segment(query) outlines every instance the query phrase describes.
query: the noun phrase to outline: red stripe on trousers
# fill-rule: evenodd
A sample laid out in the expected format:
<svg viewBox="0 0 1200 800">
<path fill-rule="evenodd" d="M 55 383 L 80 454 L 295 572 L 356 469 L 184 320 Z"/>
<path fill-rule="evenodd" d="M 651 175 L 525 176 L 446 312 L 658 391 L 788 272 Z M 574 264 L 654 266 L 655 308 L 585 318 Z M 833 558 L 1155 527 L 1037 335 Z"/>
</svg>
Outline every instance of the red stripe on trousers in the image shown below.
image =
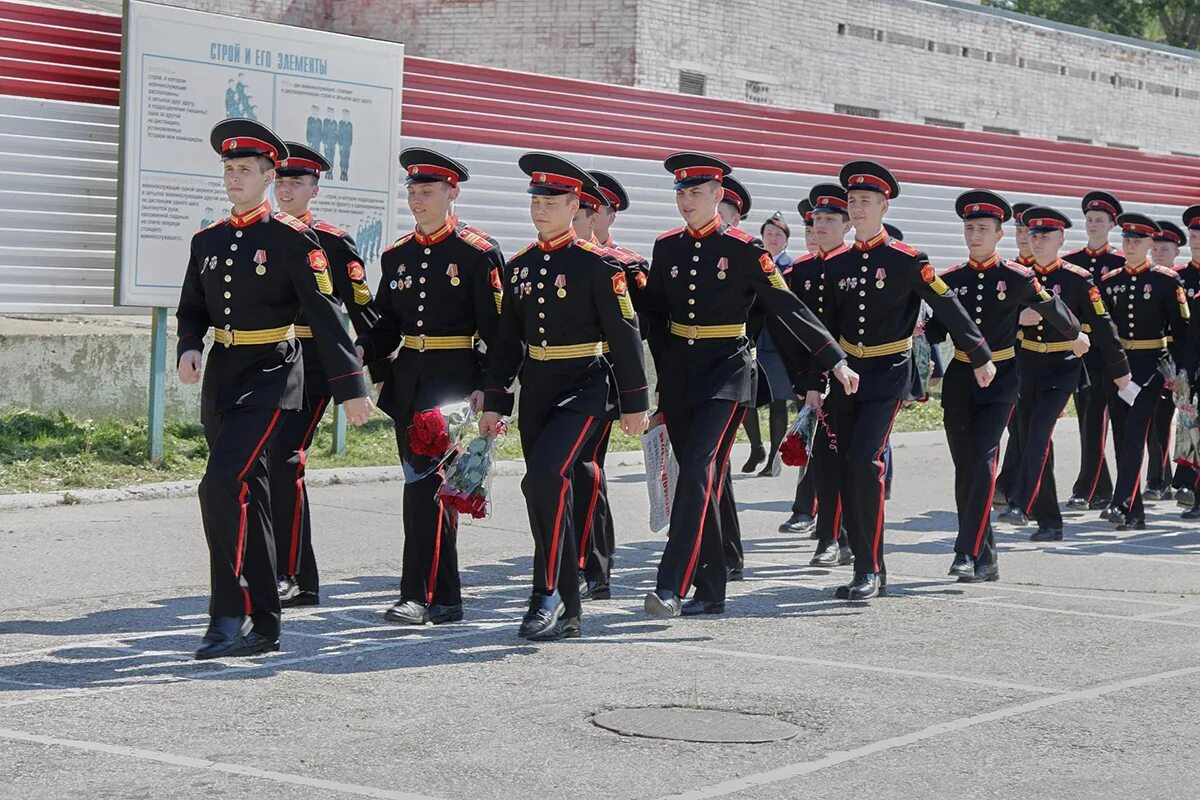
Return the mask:
<svg viewBox="0 0 1200 800">
<path fill-rule="evenodd" d="M 1133 485 L 1133 490 L 1129 500 L 1128 507 L 1131 513 L 1135 501 L 1139 493 L 1141 482 L 1141 465 L 1139 462 Z M 1149 431 L 1154 418 L 1152 413 L 1148 418 L 1145 430 L 1143 436 L 1142 453 L 1144 457 Z"/>
<path fill-rule="evenodd" d="M 701 544 L 709 500 L 712 493 L 713 473 L 716 457 L 722 442 L 726 435 L 739 407 L 735 404 L 720 436 L 716 444 L 717 450 L 707 466 L 708 476 L 705 497 L 695 538 L 694 546 L 679 593 L 680 597 L 684 597 L 691 583 Z M 741 417 L 745 416 L 745 409 Z"/>
<path fill-rule="evenodd" d="M 582 443 L 594 419 L 590 415 L 586 420 L 578 437 L 573 447 L 559 470 L 562 481 L 558 506 L 553 531 L 551 546 L 548 556 L 547 571 L 547 589 L 551 592 L 555 591 L 556 574 L 557 570 L 553 569 L 556 562 L 560 536 L 562 519 L 566 494 L 571 485 L 566 473 L 566 468 L 571 462 Z"/>
<path fill-rule="evenodd" d="M 997 476 L 997 469 L 999 457 L 999 444 L 997 440 L 996 451 L 990 466 L 990 485 L 987 500 L 983 508 L 982 517 L 975 541 L 972 557 L 977 557 L 980 550 L 982 541 L 989 521 L 994 495 Z M 1016 407 L 1010 409 L 1004 428 L 1006 430 Z"/>
<path fill-rule="evenodd" d="M 579 568 L 583 569 L 586 565 L 586 554 L 592 530 L 593 515 L 597 504 L 600 491 L 601 477 L 601 469 L 598 463 L 598 453 L 611 426 L 611 422 L 607 422 L 599 438 L 591 459 L 594 470 L 593 486 L 580 545 L 579 558 Z"/>
<path fill-rule="evenodd" d="M 882 443 L 873 460 L 880 464 L 877 478 L 879 493 L 878 506 L 879 510 L 875 524 L 875 531 L 872 547 L 873 572 L 879 573 L 880 550 L 883 525 L 884 508 L 886 500 L 884 476 L 886 471 L 882 461 L 882 455 L 887 446 L 894 423 L 903 402 L 898 400 Z"/>
<path fill-rule="evenodd" d="M 237 480 L 241 483 L 239 498 L 240 511 L 239 516 L 237 552 L 235 559 L 235 577 L 241 577 L 246 539 L 247 505 L 248 486 L 244 481 L 245 475 L 257 458 L 269 437 L 281 413 L 281 409 L 276 409 L 268 426 L 246 463 L 237 476 Z M 250 615 L 252 608 L 251 600 L 247 587 L 242 587 L 245 606 L 245 614 Z"/>
<path fill-rule="evenodd" d="M 1087 498 L 1090 503 L 1094 495 L 1104 467 L 1108 428 L 1108 414 L 1107 409 L 1102 410 L 1101 429 L 1101 436 L 1099 452 L 1099 457 L 1096 466 L 1096 472 Z"/>
<path fill-rule="evenodd" d="M 300 526 L 302 515 L 304 496 L 304 474 L 306 463 L 306 453 L 317 423 L 321 417 L 328 401 L 327 397 L 321 397 L 316 407 L 313 411 L 313 417 L 301 441 L 299 451 L 299 462 L 296 472 L 296 499 L 293 516 L 288 559 L 288 575 L 295 575 L 298 570 L 298 560 L 300 536 Z"/>
<path fill-rule="evenodd" d="M 437 499 L 438 513 L 438 520 L 435 538 L 434 549 L 430 572 L 427 582 L 427 603 L 432 604 L 436 586 L 436 582 L 439 564 L 443 531 L 444 504 L 440 497 Z M 438 466 L 438 475 L 444 479 L 444 467 Z"/>
<path fill-rule="evenodd" d="M 1049 453 L 1052 446 L 1052 437 L 1055 426 L 1053 424 L 1050 429 L 1040 468 L 1039 467 L 1038 477 L 1025 509 L 1023 509 L 1026 514 L 1031 513 L 1032 507 L 1039 494 Z M 1065 409 L 1066 399 L 1055 418 L 1056 420 Z"/>
</svg>

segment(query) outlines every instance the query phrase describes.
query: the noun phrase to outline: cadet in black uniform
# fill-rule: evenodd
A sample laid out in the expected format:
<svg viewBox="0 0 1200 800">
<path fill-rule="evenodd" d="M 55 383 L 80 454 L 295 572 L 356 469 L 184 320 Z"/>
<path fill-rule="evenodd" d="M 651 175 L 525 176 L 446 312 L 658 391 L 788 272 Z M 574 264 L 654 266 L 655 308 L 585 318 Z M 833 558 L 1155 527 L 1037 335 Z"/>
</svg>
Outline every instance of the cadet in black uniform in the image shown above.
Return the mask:
<svg viewBox="0 0 1200 800">
<path fill-rule="evenodd" d="M 1169 388 L 1164 387 L 1164 396 L 1158 407 L 1147 444 L 1146 488 L 1143 493 L 1143 500 L 1153 502 L 1173 498 L 1174 475 L 1171 444 L 1174 427 L 1175 407 Z M 1152 237 L 1151 260 L 1154 265 L 1176 270 L 1175 262 L 1184 241 L 1183 231 L 1170 220 L 1155 220 L 1160 230 Z M 1181 364 L 1187 343 L 1171 340 L 1169 350 L 1176 364 Z M 1191 485 L 1192 480 L 1185 475 L 1186 485 Z"/>
<path fill-rule="evenodd" d="M 845 365 L 844 354 L 817 319 L 787 288 L 773 260 L 756 237 L 723 224 L 717 212 L 729 166 L 718 159 L 698 153 L 677 153 L 667 158 L 663 165 L 674 175 L 677 205 L 686 225 L 661 234 L 655 245 L 644 308 L 671 332 L 670 340 L 659 362 L 661 406 L 680 468 L 668 539 L 658 571 L 657 588 L 645 597 L 646 613 L 660 617 L 723 612 L 727 575 L 717 492 L 738 425 L 754 395 L 746 323 L 751 304 L 757 301 L 768 316 L 767 325 L 793 377 L 793 390 L 802 389 L 805 379 L 800 351 L 803 346 L 824 369 L 831 369 L 849 394 L 856 390 L 857 376 Z M 685 606 L 681 600 L 695 584 L 696 594 Z M 733 504 L 731 487 L 724 495 Z"/>
<path fill-rule="evenodd" d="M 1125 212 L 1117 218 L 1122 230 L 1125 266 L 1109 273 L 1103 279 L 1101 287 L 1126 352 L 1134 383 L 1140 388 L 1131 405 L 1118 396 L 1114 386 L 1106 386 L 1117 448 L 1117 473 L 1112 504 L 1101 513 L 1101 518 L 1114 524 L 1120 529 L 1146 527 L 1143 503 L 1139 489 L 1147 438 L 1153 418 L 1162 399 L 1165 380 L 1158 367 L 1161 360 L 1168 358 L 1168 337 L 1187 343 L 1189 310 L 1185 291 L 1177 273 L 1169 268 L 1152 266 L 1148 257 L 1153 235 L 1159 230 L 1155 222 L 1144 215 Z M 1194 365 L 1189 351 L 1181 367 L 1190 372 Z"/>
<path fill-rule="evenodd" d="M 1195 319 L 1200 312 L 1200 205 L 1194 205 L 1184 211 L 1182 219 L 1188 230 L 1188 239 L 1191 256 L 1189 263 L 1177 270 L 1188 300 L 1190 317 Z M 1176 492 L 1177 503 L 1189 509 L 1181 515 L 1186 519 L 1200 519 L 1200 493 L 1196 490 L 1200 482 L 1200 471 L 1193 466 L 1178 465 L 1176 474 L 1178 480 L 1182 471 L 1184 478 L 1176 481 L 1180 488 Z M 1200 334 L 1189 321 L 1190 337 L 1197 338 Z M 1191 478 L 1191 484 L 1186 483 L 1187 478 Z"/>
<path fill-rule="evenodd" d="M 403 496 L 404 547 L 400 597 L 384 614 L 389 621 L 418 625 L 460 621 L 463 614 L 457 555 L 458 514 L 438 498 L 446 465 L 441 459 L 413 452 L 407 435 L 415 414 L 454 402 L 470 401 L 476 408 L 482 407 L 481 342 L 491 345 L 498 327 L 503 260 L 498 247 L 484 233 L 458 222 L 451 209 L 470 173 L 460 163 L 432 150 L 410 147 L 398 155 L 406 176 L 408 204 L 417 228 L 399 239 L 381 255 L 381 274 L 376 303 L 380 318 L 375 327 L 359 336 L 358 345 L 367 361 L 388 356 L 399 347 L 380 395 L 379 406 L 392 417 L 406 479 Z"/>
<path fill-rule="evenodd" d="M 534 641 L 581 636 L 579 583 L 572 484 L 576 463 L 590 452 L 619 409 L 622 428 L 629 435 L 639 435 L 646 429 L 649 398 L 639 331 L 625 272 L 605 248 L 578 238 L 571 226 L 582 192 L 594 195 L 599 191 L 591 176 L 567 160 L 543 152 L 523 154 L 518 165 L 530 176 L 531 214 L 539 238 L 509 261 L 500 324 L 494 347 L 489 348 L 485 385 L 485 412 L 479 424 L 484 435 L 495 435 L 501 415 L 512 409 L 511 385 L 521 375 L 519 427 L 527 471 L 522 483 L 534 538 L 533 593 L 518 635 Z"/>
<path fill-rule="evenodd" d="M 284 415 L 268 451 L 272 524 L 279 572 L 278 585 L 281 607 L 319 604 L 319 576 L 313 548 L 305 469 L 307 454 L 317 427 L 332 397 L 312 332 L 302 309 L 293 327 L 303 354 L 305 398 L 301 413 Z M 327 222 L 315 219 L 309 205 L 319 194 L 319 176 L 331 167 L 320 153 L 298 142 L 285 142 L 289 155 L 276 165 L 275 196 L 282 210 L 309 226 L 315 232 L 328 260 L 334 298 L 347 309 L 356 331 L 368 331 L 377 319 L 362 259 L 353 240 L 346 232 Z M 386 363 L 371 365 L 371 376 L 380 381 L 386 373 Z"/>
<path fill-rule="evenodd" d="M 1105 453 L 1109 426 L 1109 409 L 1104 396 L 1106 382 L 1101 354 L 1095 350 L 1084 356 L 1088 388 L 1081 388 L 1075 396 L 1081 448 L 1081 466 L 1066 507 L 1077 510 L 1104 509 L 1112 498 L 1112 480 Z M 1084 268 L 1092 275 L 1094 283 L 1099 287 L 1105 274 L 1124 265 L 1124 256 L 1109 245 L 1108 237 L 1123 209 L 1117 199 L 1107 191 L 1091 191 L 1082 200 L 1089 245 L 1064 255 L 1063 260 Z"/>
<path fill-rule="evenodd" d="M 1086 352 L 1088 340 L 1080 331 L 1080 324 L 1059 298 L 1043 289 L 1031 269 L 1001 259 L 995 249 L 1003 235 L 1002 224 L 1011 217 L 1011 207 L 1002 197 L 990 191 L 976 190 L 963 193 L 956 199 L 956 212 L 964 222 L 964 236 L 970 260 L 946 271 L 940 277 L 965 306 L 987 341 L 997 373 L 987 388 L 977 387 L 967 354 L 957 350 L 944 375 L 942 398 L 945 430 L 955 470 L 955 493 L 958 516 L 958 534 L 949 574 L 964 582 L 997 581 L 999 574 L 994 536 L 990 519 L 1000 440 L 1017 402 L 1019 379 L 1015 350 L 1020 310 L 1033 309 L 1062 339 L 1075 343 L 1079 353 Z M 946 332 L 936 313 L 925 330 L 932 344 L 945 340 Z"/>
<path fill-rule="evenodd" d="M 855 559 L 855 579 L 835 592 L 840 599 L 866 600 L 877 596 L 887 586 L 883 547 L 885 485 L 882 455 L 901 404 L 910 397 L 917 378 L 912 353 L 912 337 L 924 299 L 973 366 L 976 381 L 985 388 L 996 374 L 987 343 L 948 287 L 937 275 L 924 252 L 889 237 L 882 224 L 890 199 L 899 196 L 899 184 L 886 168 L 871 161 L 854 161 L 841 168 L 840 183 L 847 191 L 848 214 L 855 229 L 855 246 L 826 262 L 827 311 L 830 328 L 850 357 L 850 364 L 863 375 L 857 396 L 850 396 L 834 385 L 826 401 L 837 440 L 845 524 Z"/>
<path fill-rule="evenodd" d="M 265 126 L 247 119 L 228 119 L 214 126 L 209 141 L 224 163 L 224 187 L 233 207 L 231 215 L 194 235 L 178 308 L 178 371 L 181 383 L 198 383 L 205 335 L 213 327 L 215 342 L 206 367 L 201 399 L 201 416 L 210 453 L 198 494 L 210 556 L 210 622 L 196 655 L 197 659 L 250 655 L 279 649 L 280 603 L 276 582 L 275 549 L 270 527 L 267 451 L 283 417 L 304 407 L 304 376 L 301 348 L 293 336 L 292 324 L 302 308 L 313 331 L 334 399 L 345 404 L 349 422 L 362 425 L 373 409 L 352 343 L 341 324 L 326 256 L 312 230 L 289 214 L 273 213 L 265 198 L 277 161 L 287 157 L 285 145 Z"/>
</svg>

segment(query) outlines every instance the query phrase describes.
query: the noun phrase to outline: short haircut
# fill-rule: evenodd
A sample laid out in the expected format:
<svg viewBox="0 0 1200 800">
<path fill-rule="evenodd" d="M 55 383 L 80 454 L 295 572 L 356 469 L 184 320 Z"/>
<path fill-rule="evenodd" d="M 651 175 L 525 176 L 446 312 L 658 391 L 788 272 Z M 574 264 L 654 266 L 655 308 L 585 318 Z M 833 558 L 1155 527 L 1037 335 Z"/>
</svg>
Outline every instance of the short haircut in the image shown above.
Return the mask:
<svg viewBox="0 0 1200 800">
<path fill-rule="evenodd" d="M 790 237 L 790 227 L 786 221 L 781 218 L 773 216 L 762 223 L 760 227 L 760 237 L 764 234 L 767 226 L 772 225 L 780 229 L 788 240 Z"/>
</svg>

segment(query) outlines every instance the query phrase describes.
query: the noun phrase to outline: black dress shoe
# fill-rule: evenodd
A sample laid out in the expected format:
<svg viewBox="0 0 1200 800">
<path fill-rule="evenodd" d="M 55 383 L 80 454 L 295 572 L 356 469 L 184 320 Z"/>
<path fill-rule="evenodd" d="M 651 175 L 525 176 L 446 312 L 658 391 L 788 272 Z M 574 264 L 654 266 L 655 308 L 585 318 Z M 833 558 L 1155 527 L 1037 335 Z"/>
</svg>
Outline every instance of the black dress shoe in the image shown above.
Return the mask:
<svg viewBox="0 0 1200 800">
<path fill-rule="evenodd" d="M 1100 519 L 1115 525 L 1123 525 L 1125 522 L 1126 514 L 1122 509 L 1116 506 L 1109 506 L 1100 512 Z"/>
<path fill-rule="evenodd" d="M 857 577 L 847 588 L 847 599 L 851 601 L 864 601 L 872 599 L 881 594 L 884 586 L 878 573 L 869 573 Z"/>
<path fill-rule="evenodd" d="M 408 600 L 400 599 L 384 613 L 385 620 L 404 624 L 422 625 L 430 621 L 428 607 L 423 603 L 416 600 Z"/>
<path fill-rule="evenodd" d="M 580 580 L 580 597 L 582 601 L 595 600 L 606 600 L 611 598 L 611 588 L 609 583 L 605 582 L 589 580 Z"/>
<path fill-rule="evenodd" d="M 227 657 L 246 657 L 271 652 L 276 652 L 280 649 L 278 636 L 267 636 L 252 629 L 248 634 L 242 636 L 230 650 L 223 655 Z"/>
<path fill-rule="evenodd" d="M 546 595 L 538 593 L 530 598 L 529 609 L 524 616 L 518 631 L 519 638 L 530 639 L 536 636 L 545 634 L 555 628 L 565 610 L 564 606 L 557 593 Z"/>
<path fill-rule="evenodd" d="M 1161 493 L 1161 500 L 1169 500 L 1174 498 L 1175 491 L 1170 487 L 1165 487 Z"/>
<path fill-rule="evenodd" d="M 1066 502 L 1066 508 L 1073 510 L 1084 511 L 1089 510 L 1090 504 L 1087 499 L 1079 496 L 1072 495 Z"/>
<path fill-rule="evenodd" d="M 758 477 L 777 477 L 782 474 L 782 462 L 780 456 L 776 455 L 769 460 L 762 470 L 758 473 Z"/>
<path fill-rule="evenodd" d="M 1018 526 L 1022 526 L 1028 524 L 1029 520 L 1024 511 L 1015 506 L 1010 506 L 997 516 L 997 521 Z"/>
<path fill-rule="evenodd" d="M 1193 490 L 1185 488 L 1175 489 L 1174 495 L 1177 505 L 1186 508 L 1192 507 L 1195 503 L 1195 494 Z"/>
<path fill-rule="evenodd" d="M 1200 519 L 1200 505 L 1196 505 L 1181 514 L 1181 518 L 1189 520 Z"/>
<path fill-rule="evenodd" d="M 427 608 L 427 617 L 429 622 L 436 625 L 454 622 L 458 622 L 463 620 L 463 608 L 461 603 L 449 605 L 434 603 Z"/>
<path fill-rule="evenodd" d="M 1088 506 L 1088 510 L 1101 510 L 1107 508 L 1112 501 L 1112 497 L 1103 497 L 1105 498 L 1094 497 L 1090 502 Z"/>
<path fill-rule="evenodd" d="M 815 526 L 815 519 L 807 514 L 801 513 L 795 513 L 784 523 L 779 526 L 779 532 L 801 534 L 810 532 Z"/>
<path fill-rule="evenodd" d="M 693 598 L 682 604 L 681 611 L 681 616 L 716 615 L 723 614 L 725 609 L 725 601 L 709 601 Z"/>
<path fill-rule="evenodd" d="M 1136 530 L 1145 530 L 1147 526 L 1145 516 L 1136 518 L 1132 517 L 1126 517 L 1125 521 L 1115 527 L 1117 531 Z"/>
<path fill-rule="evenodd" d="M 682 602 L 678 595 L 666 590 L 657 590 L 646 594 L 644 601 L 644 612 L 651 616 L 659 618 L 668 619 L 681 616 L 682 610 Z"/>
<path fill-rule="evenodd" d="M 529 641 L 545 642 L 571 638 L 580 638 L 582 630 L 580 617 L 573 617 L 569 618 L 559 618 L 551 628 L 527 637 Z"/>
<path fill-rule="evenodd" d="M 833 567 L 838 565 L 839 561 L 839 549 L 836 542 L 828 542 L 819 547 L 809 563 L 810 566 L 825 567 Z"/>
<path fill-rule="evenodd" d="M 739 582 L 744 580 L 744 572 L 743 567 L 727 567 L 727 582 Z"/>
<path fill-rule="evenodd" d="M 195 653 L 195 660 L 204 660 L 224 656 L 233 648 L 244 634 L 249 632 L 250 621 L 244 617 L 215 617 L 210 620 L 208 628 L 202 639 L 201 645 Z"/>
<path fill-rule="evenodd" d="M 752 448 L 748 459 L 742 467 L 741 470 L 742 473 L 752 473 L 766 457 L 766 452 L 762 447 Z"/>
<path fill-rule="evenodd" d="M 849 546 L 839 546 L 838 555 L 838 559 L 837 566 L 843 566 L 853 564 L 855 559 L 853 552 Z"/>
<path fill-rule="evenodd" d="M 1163 492 L 1161 489 L 1153 488 L 1148 488 L 1142 492 L 1142 498 L 1144 502 L 1157 502 L 1163 499 Z"/>
<path fill-rule="evenodd" d="M 277 589 L 281 606 L 290 601 L 299 591 L 299 587 L 294 576 L 280 576 L 277 580 Z"/>
<path fill-rule="evenodd" d="M 294 576 L 283 576 L 278 579 L 277 586 L 281 608 L 305 606 L 316 606 L 320 604 L 319 592 L 315 590 L 309 590 L 300 588 Z"/>
<path fill-rule="evenodd" d="M 1059 527 L 1042 526 L 1030 536 L 1030 540 L 1035 542 L 1062 541 L 1063 537 L 1063 528 Z"/>
<path fill-rule="evenodd" d="M 977 564 L 974 573 L 970 576 L 960 576 L 957 582 L 966 583 L 989 582 L 994 582 L 999 580 L 999 572 L 997 564 L 982 565 Z"/>
<path fill-rule="evenodd" d="M 960 577 L 972 577 L 975 573 L 975 564 L 973 560 L 970 556 L 963 553 L 956 553 L 955 557 L 949 570 L 949 575 Z"/>
</svg>

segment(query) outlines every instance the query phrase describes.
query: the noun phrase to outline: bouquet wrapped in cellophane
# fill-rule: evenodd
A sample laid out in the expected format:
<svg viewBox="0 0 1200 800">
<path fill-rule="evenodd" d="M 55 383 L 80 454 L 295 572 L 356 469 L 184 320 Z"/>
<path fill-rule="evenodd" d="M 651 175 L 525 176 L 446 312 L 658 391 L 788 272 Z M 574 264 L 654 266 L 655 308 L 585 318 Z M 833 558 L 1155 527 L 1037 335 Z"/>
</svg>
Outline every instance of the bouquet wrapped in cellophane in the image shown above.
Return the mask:
<svg viewBox="0 0 1200 800">
<path fill-rule="evenodd" d="M 812 406 L 806 405 L 801 408 L 797 418 L 787 433 L 780 448 L 780 458 L 785 465 L 799 467 L 801 471 L 800 477 L 801 481 L 809 463 L 818 423 L 818 416 L 816 410 Z"/>
<path fill-rule="evenodd" d="M 1173 370 L 1160 365 L 1160 370 L 1166 376 L 1173 402 L 1177 410 L 1175 421 L 1175 446 L 1174 461 L 1178 464 L 1200 469 L 1200 421 L 1197 416 L 1197 399 L 1186 371 L 1181 370 L 1172 375 Z"/>
<path fill-rule="evenodd" d="M 438 498 L 444 503 L 454 508 L 461 514 L 480 520 L 491 513 L 491 490 L 492 470 L 496 460 L 496 437 L 477 435 L 462 447 L 461 451 L 448 468 L 442 484 L 438 491 Z"/>
</svg>

